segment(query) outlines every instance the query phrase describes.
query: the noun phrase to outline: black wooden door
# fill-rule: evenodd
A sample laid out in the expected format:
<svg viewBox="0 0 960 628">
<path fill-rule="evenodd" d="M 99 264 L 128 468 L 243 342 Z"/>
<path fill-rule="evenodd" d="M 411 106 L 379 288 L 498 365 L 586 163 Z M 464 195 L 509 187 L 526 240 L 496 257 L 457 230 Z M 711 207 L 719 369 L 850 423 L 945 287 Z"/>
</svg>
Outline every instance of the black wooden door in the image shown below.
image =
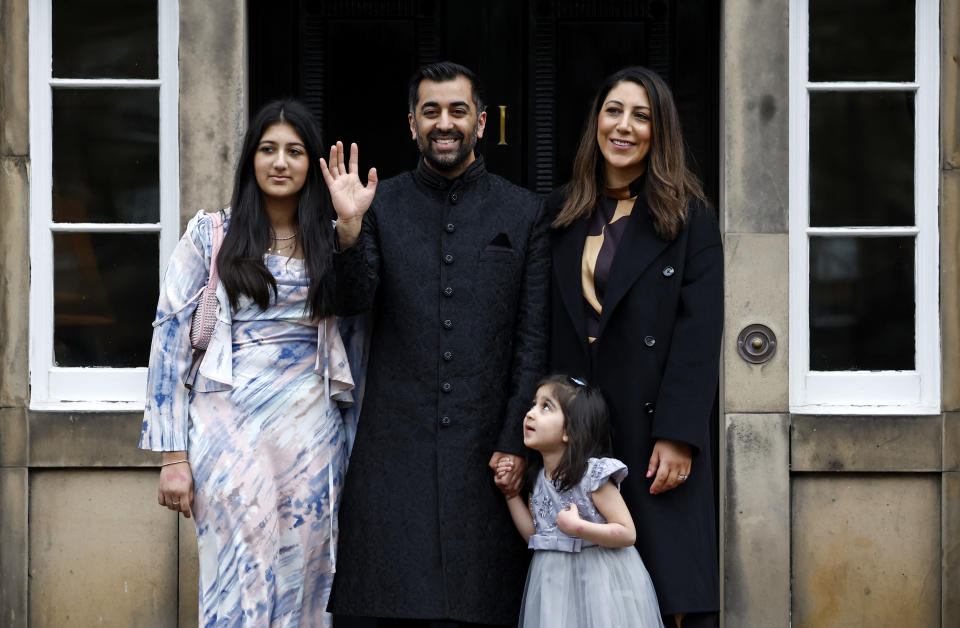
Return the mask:
<svg viewBox="0 0 960 628">
<path fill-rule="evenodd" d="M 608 74 L 625 65 L 645 65 L 659 72 L 674 89 L 693 163 L 712 199 L 716 199 L 718 172 L 718 3 L 714 0 L 485 0 L 479 3 L 450 0 L 340 0 L 336 1 L 252 0 L 248 3 L 251 111 L 272 98 L 294 96 L 307 102 L 320 121 L 325 141 L 356 141 L 361 148 L 362 167 L 376 166 L 382 178 L 413 168 L 418 153 L 407 128 L 407 79 L 420 64 L 449 58 L 476 70 L 484 86 L 488 113 L 487 132 L 480 146 L 490 170 L 536 192 L 547 192 L 567 180 L 584 117 L 597 84 Z"/>
<path fill-rule="evenodd" d="M 360 144 L 362 172 L 375 165 L 382 179 L 415 167 L 418 153 L 407 126 L 407 80 L 420 64 L 448 59 L 464 64 L 477 72 L 485 89 L 488 117 L 485 138 L 479 144 L 490 170 L 536 192 L 546 193 L 568 180 L 583 122 L 595 90 L 604 77 L 626 65 L 644 65 L 660 73 L 672 87 L 678 104 L 691 163 L 703 180 L 708 197 L 716 204 L 719 176 L 719 1 L 710 0 L 362 0 L 248 0 L 249 98 L 251 112 L 272 98 L 295 97 L 304 100 L 315 113 L 327 144 L 339 139 Z M 372 623 L 340 617 L 338 628 L 367 628 Z M 717 476 L 717 424 L 711 425 L 714 471 Z"/>
</svg>

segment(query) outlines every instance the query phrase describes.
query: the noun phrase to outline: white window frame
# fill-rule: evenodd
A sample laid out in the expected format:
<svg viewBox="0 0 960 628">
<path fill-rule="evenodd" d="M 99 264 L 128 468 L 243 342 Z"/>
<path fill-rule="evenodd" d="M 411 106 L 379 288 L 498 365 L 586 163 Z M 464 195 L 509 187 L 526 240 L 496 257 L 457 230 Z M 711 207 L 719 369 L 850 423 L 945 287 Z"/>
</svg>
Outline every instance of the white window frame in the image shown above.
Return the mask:
<svg viewBox="0 0 960 628">
<path fill-rule="evenodd" d="M 128 79 L 65 79 L 52 77 L 52 0 L 29 0 L 30 142 L 31 177 L 30 192 L 31 214 L 30 243 L 31 276 L 30 301 L 30 408 L 44 410 L 138 410 L 144 408 L 147 368 L 102 368 L 60 367 L 55 365 L 53 339 L 54 307 L 53 294 L 53 234 L 58 233 L 159 233 L 160 276 L 156 277 L 158 285 L 168 259 L 176 244 L 179 230 L 178 61 L 179 17 L 177 0 L 158 0 L 158 78 L 154 80 Z M 54 223 L 52 217 L 52 89 L 59 87 L 86 88 L 133 88 L 146 86 L 159 88 L 159 189 L 160 217 L 157 223 Z"/>
<path fill-rule="evenodd" d="M 808 71 L 809 35 L 809 0 L 790 0 L 789 114 L 790 202 L 789 246 L 790 270 L 790 354 L 789 361 L 790 383 L 789 406 L 792 413 L 821 414 L 938 414 L 941 410 L 938 205 L 939 165 L 939 0 L 916 0 L 915 73 L 913 82 L 810 82 Z M 820 91 L 912 91 L 916 93 L 915 116 L 914 202 L 916 219 L 914 227 L 886 227 L 812 228 L 809 224 L 809 93 Z M 809 359 L 809 244 L 811 236 L 910 236 L 915 237 L 914 264 L 915 310 L 915 371 L 811 371 Z"/>
</svg>

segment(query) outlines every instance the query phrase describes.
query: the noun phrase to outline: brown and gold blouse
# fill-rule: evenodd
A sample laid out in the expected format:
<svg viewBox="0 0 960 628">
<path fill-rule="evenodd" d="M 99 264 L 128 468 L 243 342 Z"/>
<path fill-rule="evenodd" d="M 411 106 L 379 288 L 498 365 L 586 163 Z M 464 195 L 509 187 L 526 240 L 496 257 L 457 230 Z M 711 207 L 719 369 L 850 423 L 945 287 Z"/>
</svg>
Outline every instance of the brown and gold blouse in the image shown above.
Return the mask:
<svg viewBox="0 0 960 628">
<path fill-rule="evenodd" d="M 606 188 L 603 196 L 598 200 L 596 209 L 593 214 L 583 250 L 581 273 L 588 341 L 592 343 L 598 338 L 606 285 L 618 245 L 625 231 L 637 197 L 642 192 L 644 176 L 640 176 L 624 188 Z"/>
</svg>

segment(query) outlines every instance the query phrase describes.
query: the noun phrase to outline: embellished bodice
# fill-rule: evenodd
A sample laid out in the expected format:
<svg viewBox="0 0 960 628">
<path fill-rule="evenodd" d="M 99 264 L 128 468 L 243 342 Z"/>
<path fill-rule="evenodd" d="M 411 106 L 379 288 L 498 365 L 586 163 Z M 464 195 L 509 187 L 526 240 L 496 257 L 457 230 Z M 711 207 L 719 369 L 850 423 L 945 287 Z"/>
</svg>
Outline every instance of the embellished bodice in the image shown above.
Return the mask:
<svg viewBox="0 0 960 628">
<path fill-rule="evenodd" d="M 596 543 L 568 535 L 558 529 L 556 522 L 558 514 L 572 503 L 576 504 L 580 517 L 587 521 L 597 523 L 608 523 L 602 514 L 597 510 L 592 498 L 592 493 L 599 489 L 607 480 L 611 480 L 618 486 L 627 475 L 627 467 L 619 460 L 612 458 L 589 458 L 587 469 L 580 481 L 568 490 L 558 491 L 554 482 L 546 478 L 545 472 L 541 469 L 530 498 L 530 505 L 537 534 L 531 536 L 528 545 L 529 549 L 577 552 Z"/>
</svg>

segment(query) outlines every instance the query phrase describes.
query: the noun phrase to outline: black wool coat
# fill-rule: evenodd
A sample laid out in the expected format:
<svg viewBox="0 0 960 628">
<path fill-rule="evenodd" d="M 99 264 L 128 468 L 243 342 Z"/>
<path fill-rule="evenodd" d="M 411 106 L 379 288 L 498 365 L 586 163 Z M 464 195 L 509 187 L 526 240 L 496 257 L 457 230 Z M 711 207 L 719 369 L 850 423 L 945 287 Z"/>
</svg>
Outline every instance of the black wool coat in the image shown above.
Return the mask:
<svg viewBox="0 0 960 628">
<path fill-rule="evenodd" d="M 616 251 L 605 290 L 600 333 L 593 346 L 588 346 L 581 278 L 582 253 L 590 219 L 580 219 L 565 229 L 552 232 L 552 268 L 550 370 L 585 379 L 601 389 L 610 406 L 615 456 L 627 464 L 630 474 L 620 488 L 637 527 L 637 548 L 652 577 L 662 611 L 666 614 L 715 611 L 719 608 L 717 547 L 712 469 L 709 441 L 709 420 L 715 418 L 723 312 L 723 258 L 718 223 L 713 210 L 696 203 L 690 205 L 687 226 L 672 243 L 658 237 L 643 193 L 640 193 Z M 692 444 L 695 454 L 689 479 L 677 488 L 654 496 L 648 492 L 653 480 L 644 477 L 656 439 L 670 439 Z M 558 190 L 547 201 L 548 214 L 554 217 L 565 199 Z"/>
<path fill-rule="evenodd" d="M 364 399 L 340 508 L 337 568 L 329 608 L 336 614 L 452 620 L 516 625 L 529 555 L 487 465 L 494 450 L 524 455 L 521 422 L 545 367 L 549 278 L 549 236 L 541 199 L 486 171 L 481 157 L 459 178 L 451 183 L 425 166 L 381 183 L 373 205 L 365 216 L 359 242 L 334 256 L 338 314 L 349 314 L 372 308 L 374 319 Z"/>
</svg>

